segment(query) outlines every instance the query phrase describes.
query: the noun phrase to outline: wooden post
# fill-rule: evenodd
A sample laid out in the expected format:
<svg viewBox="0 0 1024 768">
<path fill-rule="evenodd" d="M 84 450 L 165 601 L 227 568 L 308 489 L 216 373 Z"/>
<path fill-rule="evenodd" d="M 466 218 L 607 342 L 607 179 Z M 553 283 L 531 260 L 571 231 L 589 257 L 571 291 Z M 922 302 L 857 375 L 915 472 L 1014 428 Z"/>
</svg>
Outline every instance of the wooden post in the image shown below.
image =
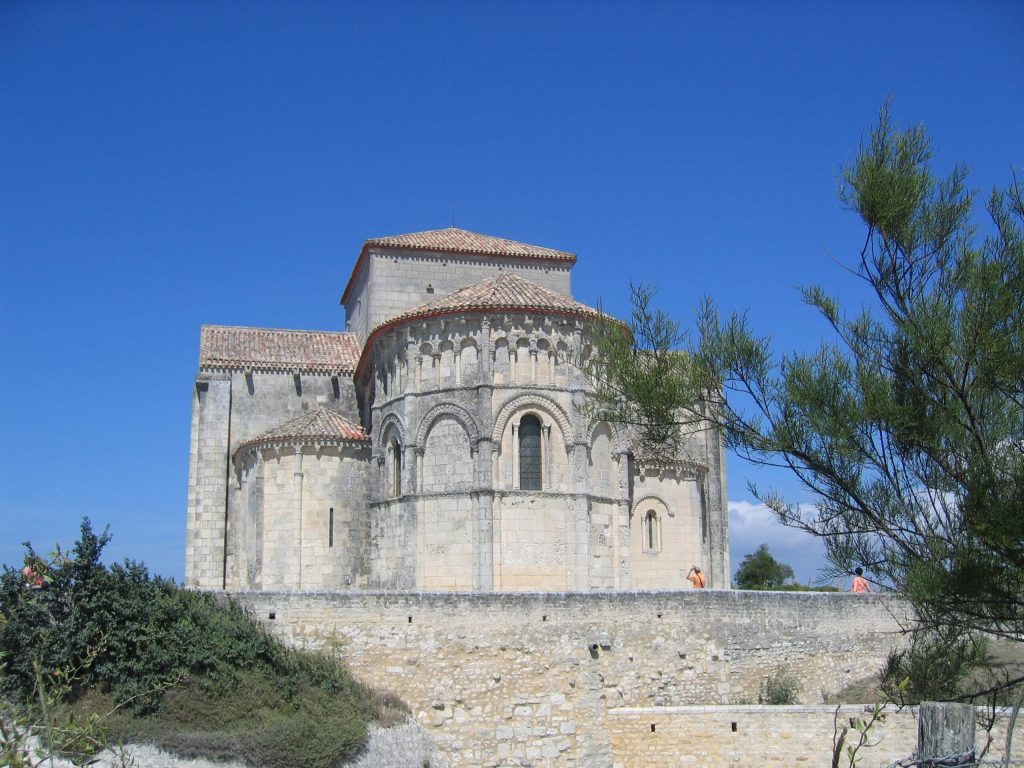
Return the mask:
<svg viewBox="0 0 1024 768">
<path fill-rule="evenodd" d="M 944 702 L 921 702 L 918 721 L 918 755 L 922 766 L 931 765 L 930 760 L 936 761 L 934 765 L 949 766 L 965 766 L 974 764 L 975 756 L 975 713 L 972 705 Z"/>
</svg>

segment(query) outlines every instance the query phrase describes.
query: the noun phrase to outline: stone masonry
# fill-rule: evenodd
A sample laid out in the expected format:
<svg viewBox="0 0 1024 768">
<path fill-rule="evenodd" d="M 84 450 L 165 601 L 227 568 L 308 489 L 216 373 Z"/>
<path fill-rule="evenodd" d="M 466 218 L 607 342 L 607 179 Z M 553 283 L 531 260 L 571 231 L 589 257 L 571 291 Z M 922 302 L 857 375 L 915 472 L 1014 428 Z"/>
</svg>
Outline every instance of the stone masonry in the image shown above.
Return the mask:
<svg viewBox="0 0 1024 768">
<path fill-rule="evenodd" d="M 345 289 L 346 333 L 210 326 L 201 330 L 200 365 L 194 390 L 190 461 L 186 585 L 204 589 L 281 590 L 412 589 L 462 592 L 631 590 L 689 587 L 683 578 L 692 563 L 703 567 L 710 587 L 729 588 L 724 448 L 710 420 L 684 435 L 684 451 L 667 457 L 636 442 L 628 431 L 592 418 L 586 406 L 594 385 L 585 371 L 594 358 L 594 335 L 604 316 L 570 297 L 573 254 L 451 228 L 366 241 Z"/>
<path fill-rule="evenodd" d="M 801 701 L 811 704 L 876 671 L 889 651 L 901 642 L 900 623 L 906 620 L 906 606 L 893 596 L 871 595 L 682 590 L 671 592 L 528 593 L 240 593 L 236 595 L 273 632 L 292 645 L 336 652 L 364 681 L 402 696 L 453 766 L 564 766 L 600 768 L 685 764 L 719 766 L 759 764 L 734 760 L 737 745 L 757 731 L 757 744 L 770 743 L 771 725 L 747 705 L 756 703 L 761 683 L 782 667 L 802 679 Z M 831 719 L 818 717 L 798 752 L 777 755 L 818 755 L 822 744 L 831 744 Z M 723 716 L 700 726 L 699 737 L 687 738 L 696 706 L 740 707 L 721 728 Z M 744 724 L 738 736 L 729 730 L 729 721 Z M 799 722 L 782 729 L 800 732 Z"/>
</svg>

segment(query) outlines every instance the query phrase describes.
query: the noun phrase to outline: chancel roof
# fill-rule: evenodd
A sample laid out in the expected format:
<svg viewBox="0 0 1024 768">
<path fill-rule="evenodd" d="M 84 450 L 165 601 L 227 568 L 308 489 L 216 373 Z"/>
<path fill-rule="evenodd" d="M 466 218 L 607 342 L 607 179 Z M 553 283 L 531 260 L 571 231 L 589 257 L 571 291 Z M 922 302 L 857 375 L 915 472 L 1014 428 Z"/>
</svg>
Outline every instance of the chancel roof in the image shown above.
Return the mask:
<svg viewBox="0 0 1024 768">
<path fill-rule="evenodd" d="M 453 291 L 440 298 L 411 309 L 382 324 L 389 325 L 411 319 L 475 311 L 506 311 L 552 313 L 598 318 L 602 315 L 598 310 L 583 304 L 562 293 L 543 287 L 512 272 L 504 271 L 467 287 Z"/>
<path fill-rule="evenodd" d="M 237 450 L 253 446 L 298 445 L 322 444 L 327 445 L 354 442 L 369 442 L 370 438 L 361 427 L 353 424 L 340 413 L 330 408 L 322 407 L 286 422 L 276 428 L 257 437 L 243 442 Z"/>
<path fill-rule="evenodd" d="M 371 353 L 374 339 L 388 329 L 413 320 L 480 312 L 489 313 L 518 313 L 566 316 L 596 320 L 607 317 L 597 310 L 579 302 L 566 295 L 539 285 L 511 272 L 503 271 L 498 274 L 467 287 L 453 291 L 437 299 L 406 311 L 376 327 L 369 336 L 359 366 Z"/>
<path fill-rule="evenodd" d="M 259 371 L 290 371 L 352 374 L 359 359 L 360 347 L 355 334 L 347 333 L 204 325 L 201 330 L 200 349 L 200 367 L 204 369 L 241 370 L 248 368 Z"/>
<path fill-rule="evenodd" d="M 367 239 L 354 267 L 342 297 L 343 304 L 365 264 L 368 251 L 372 248 L 390 248 L 444 253 L 502 257 L 561 262 L 570 265 L 575 263 L 577 255 L 568 252 L 451 227 L 449 228 Z"/>
</svg>

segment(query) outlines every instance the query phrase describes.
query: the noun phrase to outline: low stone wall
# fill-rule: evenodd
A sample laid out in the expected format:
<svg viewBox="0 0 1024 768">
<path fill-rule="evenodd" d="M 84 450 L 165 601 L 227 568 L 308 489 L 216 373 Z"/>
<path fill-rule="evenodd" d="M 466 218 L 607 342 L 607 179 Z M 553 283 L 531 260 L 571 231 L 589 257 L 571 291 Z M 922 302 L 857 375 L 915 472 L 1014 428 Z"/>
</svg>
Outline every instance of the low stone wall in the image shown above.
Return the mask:
<svg viewBox="0 0 1024 768">
<path fill-rule="evenodd" d="M 651 768 L 655 766 L 699 766 L 703 768 L 784 768 L 801 765 L 817 768 L 831 765 L 834 734 L 845 725 L 848 729 L 846 745 L 857 745 L 857 734 L 851 726 L 851 718 L 869 718 L 863 706 L 814 706 L 754 706 L 697 706 L 611 709 L 607 714 L 607 725 L 612 747 L 614 768 Z M 911 755 L 917 747 L 916 707 L 900 711 L 888 710 L 884 720 L 870 728 L 868 745 L 858 751 L 858 763 L 865 766 L 887 765 Z M 1008 712 L 1003 711 L 991 733 L 992 744 L 985 759 L 1000 759 L 1004 753 Z M 1024 722 L 1018 722 L 1014 730 L 1013 759 L 1024 759 Z M 979 728 L 975 739 L 980 750 L 989 739 Z M 841 765 L 848 764 L 844 755 Z"/>
<path fill-rule="evenodd" d="M 236 593 L 275 634 L 292 645 L 336 651 L 364 681 L 402 696 L 453 766 L 549 765 L 600 768 L 619 760 L 611 725 L 626 727 L 622 708 L 672 707 L 713 703 L 723 705 L 756 701 L 761 682 L 783 665 L 803 680 L 802 701 L 814 702 L 875 671 L 901 638 L 897 619 L 906 619 L 906 604 L 890 596 L 817 593 L 767 593 L 689 590 L 668 592 L 604 593 L 406 593 L 358 592 L 323 594 L 283 593 Z"/>
</svg>

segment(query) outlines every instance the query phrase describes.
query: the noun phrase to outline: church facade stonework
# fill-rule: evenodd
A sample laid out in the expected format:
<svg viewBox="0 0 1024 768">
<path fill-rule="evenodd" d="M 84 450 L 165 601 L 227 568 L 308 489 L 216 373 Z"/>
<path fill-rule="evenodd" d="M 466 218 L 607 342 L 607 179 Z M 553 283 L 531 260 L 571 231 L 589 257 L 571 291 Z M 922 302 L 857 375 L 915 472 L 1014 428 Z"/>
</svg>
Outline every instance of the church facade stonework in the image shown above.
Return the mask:
<svg viewBox="0 0 1024 768">
<path fill-rule="evenodd" d="M 201 329 L 199 369 L 193 394 L 185 581 L 188 587 L 217 590 L 326 592 L 350 590 L 485 592 L 658 590 L 689 588 L 683 577 L 693 563 L 703 568 L 711 588 L 730 587 L 724 453 L 720 433 L 706 422 L 685 435 L 683 455 L 662 456 L 635 443 L 628 431 L 593 418 L 586 406 L 593 387 L 583 368 L 592 357 L 598 311 L 572 299 L 570 281 L 575 255 L 452 228 L 365 241 L 342 297 L 347 322 L 344 333 L 208 326 Z"/>
</svg>

